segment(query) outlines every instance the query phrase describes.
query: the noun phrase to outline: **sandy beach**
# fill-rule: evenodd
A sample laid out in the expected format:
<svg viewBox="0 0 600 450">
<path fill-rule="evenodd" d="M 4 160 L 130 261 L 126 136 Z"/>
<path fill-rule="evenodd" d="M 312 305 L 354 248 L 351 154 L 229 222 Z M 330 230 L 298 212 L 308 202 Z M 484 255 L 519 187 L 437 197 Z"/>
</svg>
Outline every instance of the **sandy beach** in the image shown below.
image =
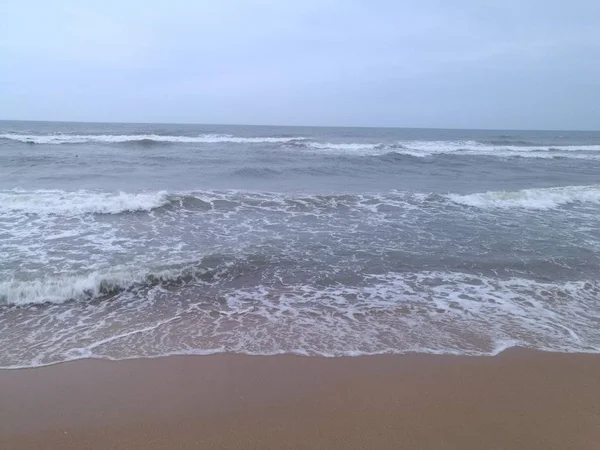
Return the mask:
<svg viewBox="0 0 600 450">
<path fill-rule="evenodd" d="M 413 355 L 328 358 L 289 356 L 251 356 L 239 355 L 179 356 L 121 362 L 84 360 L 47 367 L 0 371 L 0 449 L 266 449 L 600 449 L 600 359 L 598 355 L 542 353 L 514 348 L 494 357 Z"/>
</svg>

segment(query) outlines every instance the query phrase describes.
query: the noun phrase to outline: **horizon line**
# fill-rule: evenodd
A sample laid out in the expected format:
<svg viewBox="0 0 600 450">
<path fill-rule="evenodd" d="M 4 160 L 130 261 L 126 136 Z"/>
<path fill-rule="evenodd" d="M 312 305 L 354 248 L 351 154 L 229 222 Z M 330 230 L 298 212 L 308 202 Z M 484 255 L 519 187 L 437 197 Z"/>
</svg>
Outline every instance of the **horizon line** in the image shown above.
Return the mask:
<svg viewBox="0 0 600 450">
<path fill-rule="evenodd" d="M 558 132 L 600 132 L 600 129 L 564 129 L 508 128 L 478 128 L 438 127 L 391 126 L 383 126 L 361 125 L 357 126 L 345 125 L 294 125 L 272 124 L 252 124 L 230 123 L 203 123 L 181 122 L 140 122 L 134 121 L 130 122 L 126 121 L 91 121 L 81 120 L 77 121 L 55 120 L 19 119 L 0 119 L 0 122 L 31 122 L 54 123 L 96 124 L 120 124 L 143 125 L 185 125 L 208 126 L 228 126 L 251 127 L 278 127 L 301 128 L 347 128 L 380 129 L 402 129 L 425 130 L 454 130 L 483 131 L 538 131 L 547 132 L 551 131 Z"/>
</svg>

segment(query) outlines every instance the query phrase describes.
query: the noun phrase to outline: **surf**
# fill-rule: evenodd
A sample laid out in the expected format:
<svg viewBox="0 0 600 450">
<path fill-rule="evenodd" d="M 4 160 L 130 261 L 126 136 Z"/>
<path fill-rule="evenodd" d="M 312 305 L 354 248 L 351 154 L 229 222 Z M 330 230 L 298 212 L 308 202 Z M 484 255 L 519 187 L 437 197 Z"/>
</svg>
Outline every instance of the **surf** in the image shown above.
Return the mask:
<svg viewBox="0 0 600 450">
<path fill-rule="evenodd" d="M 122 135 L 93 135 L 59 134 L 44 135 L 22 134 L 5 133 L 0 135 L 0 139 L 32 144 L 45 144 L 50 145 L 71 144 L 94 143 L 114 144 L 123 143 L 138 143 L 142 144 L 155 143 L 186 143 L 190 144 L 199 143 L 213 144 L 224 143 L 252 144 L 253 143 L 286 143 L 306 139 L 302 137 L 279 137 L 275 136 L 257 137 L 239 137 L 230 135 L 208 134 L 193 136 L 148 134 Z"/>
<path fill-rule="evenodd" d="M 493 191 L 463 195 L 453 194 L 449 194 L 448 198 L 452 201 L 459 204 L 480 208 L 497 208 L 552 209 L 567 205 L 580 204 L 600 204 L 600 185 L 591 185 L 589 186 L 570 186 L 534 189 L 527 189 L 515 191 Z"/>
</svg>

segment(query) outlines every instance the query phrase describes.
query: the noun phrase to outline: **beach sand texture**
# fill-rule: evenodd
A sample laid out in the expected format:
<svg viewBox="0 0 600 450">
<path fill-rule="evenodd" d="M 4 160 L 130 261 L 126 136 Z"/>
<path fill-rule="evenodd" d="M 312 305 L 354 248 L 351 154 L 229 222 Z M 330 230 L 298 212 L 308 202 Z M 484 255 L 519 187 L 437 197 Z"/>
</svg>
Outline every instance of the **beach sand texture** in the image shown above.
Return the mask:
<svg viewBox="0 0 600 450">
<path fill-rule="evenodd" d="M 328 358 L 291 356 L 254 356 L 240 355 L 182 356 L 122 361 L 81 360 L 42 368 L 0 371 L 0 449 L 382 449 L 578 449 L 595 450 L 600 448 L 600 359 L 599 355 L 546 353 L 513 348 L 495 357 L 408 355 Z"/>
</svg>

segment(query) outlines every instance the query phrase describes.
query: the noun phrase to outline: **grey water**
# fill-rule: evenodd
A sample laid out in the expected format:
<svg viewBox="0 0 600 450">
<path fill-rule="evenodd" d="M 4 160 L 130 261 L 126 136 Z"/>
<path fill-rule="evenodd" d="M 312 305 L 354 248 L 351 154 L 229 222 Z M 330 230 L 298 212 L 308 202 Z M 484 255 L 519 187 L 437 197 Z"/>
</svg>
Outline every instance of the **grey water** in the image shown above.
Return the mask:
<svg viewBox="0 0 600 450">
<path fill-rule="evenodd" d="M 328 356 L 407 352 L 491 354 L 515 345 L 548 350 L 596 352 L 600 351 L 600 132 L 401 129 L 193 125 L 55 123 L 0 121 L 0 367 L 24 367 L 90 357 L 114 359 L 222 352 L 258 354 L 291 353 Z"/>
</svg>

